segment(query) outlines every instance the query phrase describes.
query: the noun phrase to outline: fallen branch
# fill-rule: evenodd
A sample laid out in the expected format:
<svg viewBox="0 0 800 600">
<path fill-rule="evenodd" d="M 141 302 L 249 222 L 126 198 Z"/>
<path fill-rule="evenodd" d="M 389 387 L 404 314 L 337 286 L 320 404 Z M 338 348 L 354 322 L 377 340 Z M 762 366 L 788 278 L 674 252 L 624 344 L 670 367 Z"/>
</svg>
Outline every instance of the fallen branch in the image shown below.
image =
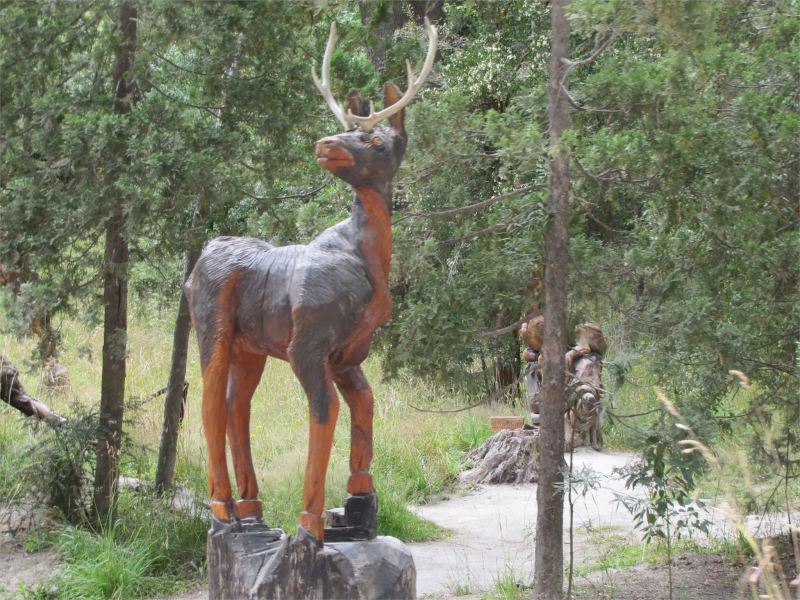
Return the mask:
<svg viewBox="0 0 800 600">
<path fill-rule="evenodd" d="M 0 354 L 0 399 L 27 416 L 33 416 L 52 425 L 62 425 L 66 419 L 51 411 L 46 405 L 29 395 L 19 381 L 19 370 L 7 359 Z"/>
</svg>

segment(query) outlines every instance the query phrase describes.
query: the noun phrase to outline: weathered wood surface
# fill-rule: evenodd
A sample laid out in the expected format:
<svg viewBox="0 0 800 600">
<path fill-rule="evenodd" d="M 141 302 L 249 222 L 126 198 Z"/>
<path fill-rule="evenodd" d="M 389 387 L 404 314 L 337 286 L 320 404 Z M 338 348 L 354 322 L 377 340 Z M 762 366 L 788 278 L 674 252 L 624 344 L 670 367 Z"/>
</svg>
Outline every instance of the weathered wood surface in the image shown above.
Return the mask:
<svg viewBox="0 0 800 600">
<path fill-rule="evenodd" d="M 32 416 L 54 425 L 58 425 L 65 422 L 64 418 L 51 411 L 45 404 L 28 394 L 20 382 L 18 369 L 6 358 L 0 354 L 0 399 L 27 416 Z"/>
<path fill-rule="evenodd" d="M 524 425 L 524 417 L 514 416 L 494 416 L 490 418 L 490 429 L 494 432 L 500 431 L 506 429 L 522 429 Z"/>
<path fill-rule="evenodd" d="M 491 437 L 481 446 L 470 453 L 467 458 L 475 462 L 476 467 L 461 474 L 462 481 L 478 483 L 496 484 L 501 483 L 532 483 L 538 481 L 539 447 L 539 436 L 538 429 L 527 428 L 525 429 L 503 430 Z"/>
<path fill-rule="evenodd" d="M 331 598 L 346 598 L 350 600 L 395 599 L 412 599 L 416 597 L 416 571 L 411 553 L 399 540 L 391 537 L 381 537 L 367 541 L 320 544 L 315 537 L 300 526 L 297 536 L 288 536 L 280 529 L 273 529 L 254 519 L 224 524 L 216 520 L 217 529 L 208 532 L 207 545 L 209 597 L 213 600 L 305 599 L 320 600 Z"/>
<path fill-rule="evenodd" d="M 604 409 L 601 400 L 602 382 L 601 378 L 602 368 L 602 357 L 594 351 L 576 358 L 571 370 L 572 378 L 568 386 L 567 400 L 568 404 L 568 411 L 565 418 L 565 451 L 569 452 L 580 446 L 590 445 L 596 450 L 601 450 L 603 446 L 603 440 L 601 428 Z"/>
</svg>

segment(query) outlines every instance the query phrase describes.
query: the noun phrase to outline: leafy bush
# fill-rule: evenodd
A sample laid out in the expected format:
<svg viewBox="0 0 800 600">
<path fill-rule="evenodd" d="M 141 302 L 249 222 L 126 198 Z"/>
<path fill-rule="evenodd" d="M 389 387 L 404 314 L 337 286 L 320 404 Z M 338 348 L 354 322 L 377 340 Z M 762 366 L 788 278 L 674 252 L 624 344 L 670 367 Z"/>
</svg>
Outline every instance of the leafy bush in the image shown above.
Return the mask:
<svg viewBox="0 0 800 600">
<path fill-rule="evenodd" d="M 67 421 L 59 426 L 51 427 L 42 438 L 36 441 L 29 451 L 32 459 L 27 467 L 27 478 L 31 482 L 33 495 L 43 502 L 58 510 L 67 521 L 74 524 L 89 523 L 90 519 L 89 507 L 93 483 L 93 473 L 95 454 L 94 442 L 96 438 L 98 423 L 98 414 L 95 409 L 76 405 Z"/>
</svg>

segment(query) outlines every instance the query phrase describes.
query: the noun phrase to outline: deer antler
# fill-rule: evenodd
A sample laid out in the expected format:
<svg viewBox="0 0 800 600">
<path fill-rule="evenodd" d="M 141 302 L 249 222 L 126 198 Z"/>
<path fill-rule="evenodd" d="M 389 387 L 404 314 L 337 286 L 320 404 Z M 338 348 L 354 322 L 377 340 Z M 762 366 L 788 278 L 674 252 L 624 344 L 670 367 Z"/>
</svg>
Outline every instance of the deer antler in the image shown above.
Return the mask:
<svg viewBox="0 0 800 600">
<path fill-rule="evenodd" d="M 337 40 L 336 29 L 336 24 L 332 21 L 323 59 L 322 70 L 322 82 L 318 78 L 314 66 L 312 66 L 312 77 L 316 86 L 325 100 L 329 107 L 337 118 L 343 125 L 346 131 L 354 128 L 355 124 L 351 121 L 349 121 L 342 106 L 334 98 L 330 88 L 330 80 L 329 73 L 331 56 Z"/>
<path fill-rule="evenodd" d="M 428 48 L 426 58 L 419 76 L 415 79 L 410 63 L 406 60 L 408 79 L 408 86 L 404 95 L 394 104 L 376 113 L 371 102 L 370 113 L 367 117 L 357 116 L 348 111 L 347 118 L 357 124 L 364 131 L 371 131 L 376 124 L 400 111 L 410 102 L 420 89 L 432 69 L 435 58 L 438 36 L 437 31 L 425 17 L 425 26 L 428 37 Z"/>
<path fill-rule="evenodd" d="M 425 61 L 419 75 L 415 78 L 409 61 L 405 60 L 408 76 L 408 86 L 404 95 L 394 104 L 375 113 L 373 103 L 370 104 L 370 113 L 367 117 L 355 115 L 349 110 L 345 113 L 341 105 L 334 99 L 330 89 L 329 73 L 330 59 L 336 40 L 335 23 L 331 23 L 331 29 L 323 60 L 322 73 L 322 83 L 317 77 L 312 66 L 312 76 L 318 89 L 334 114 L 344 126 L 347 131 L 357 126 L 364 131 L 371 131 L 376 124 L 402 110 L 413 98 L 421 88 L 428 76 L 434 64 L 438 39 L 438 33 L 426 16 L 425 21 L 425 27 L 428 37 L 428 47 Z"/>
</svg>

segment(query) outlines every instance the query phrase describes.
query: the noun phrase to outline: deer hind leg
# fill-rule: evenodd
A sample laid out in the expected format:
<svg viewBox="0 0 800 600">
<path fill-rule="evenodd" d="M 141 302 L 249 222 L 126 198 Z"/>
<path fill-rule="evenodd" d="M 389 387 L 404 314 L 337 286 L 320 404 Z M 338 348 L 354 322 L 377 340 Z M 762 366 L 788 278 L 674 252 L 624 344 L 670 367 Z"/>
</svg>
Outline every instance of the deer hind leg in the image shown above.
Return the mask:
<svg viewBox="0 0 800 600">
<path fill-rule="evenodd" d="M 188 294 L 193 323 L 197 332 L 202 370 L 203 387 L 202 400 L 202 418 L 208 453 L 208 483 L 213 517 L 228 523 L 233 517 L 231 488 L 226 459 L 225 446 L 228 413 L 226 399 L 226 389 L 229 375 L 235 311 L 232 306 L 233 291 L 238 281 L 238 274 L 233 274 L 216 292 L 211 285 L 198 285 L 193 287 Z M 202 270 L 196 277 L 203 281 Z"/>
<path fill-rule="evenodd" d="M 308 398 L 310 416 L 308 457 L 304 481 L 303 494 L 304 510 L 300 517 L 300 525 L 305 528 L 321 542 L 324 538 L 324 525 L 322 517 L 325 499 L 325 480 L 339 408 L 339 402 L 332 382 L 330 369 L 325 358 L 307 351 L 290 347 L 289 355 L 290 363 Z"/>
<path fill-rule="evenodd" d="M 208 484 L 211 501 L 212 515 L 220 520 L 227 522 L 232 520 L 232 497 L 225 452 L 225 437 L 227 421 L 226 390 L 229 366 L 230 342 L 224 339 L 218 339 L 215 344 L 203 369 L 202 420 L 208 451 Z"/>
<path fill-rule="evenodd" d="M 370 465 L 373 455 L 373 410 L 374 400 L 371 388 L 360 366 L 350 369 L 336 376 L 337 387 L 350 408 L 351 416 L 350 476 L 347 486 L 348 494 L 367 494 L 374 493 L 373 477 L 369 472 Z"/>
<path fill-rule="evenodd" d="M 258 499 L 258 486 L 253 465 L 250 442 L 250 417 L 251 399 L 261 377 L 267 356 L 245 352 L 235 347 L 232 351 L 227 390 L 227 410 L 228 414 L 227 431 L 240 500 L 236 501 L 233 507 L 234 515 L 239 519 L 249 517 L 262 518 L 262 504 Z"/>
</svg>

